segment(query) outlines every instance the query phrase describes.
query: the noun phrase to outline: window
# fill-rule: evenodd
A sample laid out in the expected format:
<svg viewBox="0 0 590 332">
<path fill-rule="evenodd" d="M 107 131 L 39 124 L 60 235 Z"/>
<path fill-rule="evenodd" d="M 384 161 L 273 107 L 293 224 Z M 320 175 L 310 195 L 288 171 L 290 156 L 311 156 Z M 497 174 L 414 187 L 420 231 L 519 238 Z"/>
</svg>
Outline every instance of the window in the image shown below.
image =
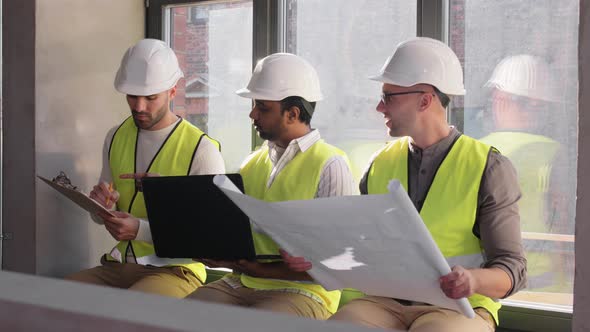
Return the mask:
<svg viewBox="0 0 590 332">
<path fill-rule="evenodd" d="M 185 77 L 178 83 L 178 93 L 173 103 L 173 111 L 198 127 L 210 136 L 222 142 L 222 151 L 228 172 L 237 171 L 241 162 L 251 152 L 251 142 L 248 138 L 251 134 L 251 125 L 248 117 L 251 101 L 237 96 L 235 90 L 246 85 L 250 77 L 252 65 L 252 0 L 226 1 L 204 2 L 184 5 L 165 7 L 164 14 L 166 21 L 164 36 L 176 53 Z"/>
<path fill-rule="evenodd" d="M 450 5 L 449 43 L 458 55 L 463 65 L 467 95 L 454 100 L 450 114 L 451 122 L 466 134 L 480 139 L 496 147 L 512 161 L 518 173 L 522 194 L 520 206 L 522 235 L 528 262 L 529 287 L 511 297 L 512 301 L 550 305 L 554 308 L 571 309 L 573 302 L 574 253 L 574 223 L 576 204 L 577 163 L 578 67 L 578 31 L 579 1 L 517 1 L 451 0 Z"/>
<path fill-rule="evenodd" d="M 578 41 L 579 1 L 509 0 L 499 2 L 479 0 L 430 0 L 408 1 L 395 0 L 341 1 L 337 0 L 215 1 L 163 0 L 158 3 L 192 3 L 165 7 L 167 32 L 163 34 L 179 53 L 185 73 L 186 100 L 176 99 L 175 110 L 222 142 L 228 170 L 236 170 L 240 162 L 253 147 L 251 126 L 247 115 L 251 101 L 235 96 L 234 91 L 248 83 L 253 61 L 275 52 L 284 51 L 301 55 L 316 68 L 320 76 L 324 98 L 318 105 L 311 124 L 320 130 L 326 141 L 343 149 L 351 159 L 353 172 L 358 180 L 372 153 L 389 140 L 381 116 L 374 110 L 379 100 L 380 84 L 366 79 L 370 74 L 376 73 L 398 43 L 407 38 L 420 34 L 447 41 L 458 55 L 463 65 L 467 95 L 453 100 L 449 110 L 449 121 L 468 135 L 486 140 L 511 159 L 520 175 L 523 197 L 521 205 L 523 236 L 529 261 L 530 287 L 510 298 L 501 313 L 502 327 L 530 331 L 566 330 L 570 325 L 573 299 L 574 227 L 576 204 L 578 137 Z M 159 17 L 149 25 L 150 36 L 160 38 L 161 34 L 153 27 L 162 24 Z M 198 45 L 187 42 L 199 27 L 204 31 Z M 193 112 L 195 104 L 202 106 L 199 112 Z"/>
<path fill-rule="evenodd" d="M 381 91 L 381 85 L 377 82 L 369 80 L 368 76 L 378 73 L 382 65 L 398 43 L 405 39 L 416 35 L 417 3 L 399 0 L 351 1 L 344 2 L 337 0 L 287 0 L 286 4 L 285 31 L 285 51 L 300 55 L 311 63 L 319 73 L 324 99 L 318 105 L 311 123 L 313 128 L 318 128 L 323 138 L 328 142 L 344 150 L 349 156 L 355 179 L 359 179 L 372 154 L 391 139 L 388 135 L 381 115 L 375 111 Z"/>
</svg>

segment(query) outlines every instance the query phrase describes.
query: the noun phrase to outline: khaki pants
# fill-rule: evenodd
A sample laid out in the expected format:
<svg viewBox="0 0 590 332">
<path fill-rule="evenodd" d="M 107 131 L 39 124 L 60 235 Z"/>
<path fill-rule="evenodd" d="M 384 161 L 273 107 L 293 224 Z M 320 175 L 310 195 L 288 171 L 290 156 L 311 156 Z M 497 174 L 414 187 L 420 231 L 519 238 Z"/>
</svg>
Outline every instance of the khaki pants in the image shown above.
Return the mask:
<svg viewBox="0 0 590 332">
<path fill-rule="evenodd" d="M 221 279 L 197 289 L 194 293 L 190 294 L 187 298 L 204 301 L 241 306 L 269 311 L 285 313 L 297 316 L 325 320 L 331 315 L 323 305 L 307 296 L 295 293 L 272 290 L 257 290 L 245 287 L 233 288 Z"/>
<path fill-rule="evenodd" d="M 368 296 L 350 301 L 329 319 L 349 322 L 371 327 L 390 329 L 407 330 L 413 332 L 452 332 L 463 331 L 476 332 L 480 331 L 491 332 L 495 331 L 495 323 L 493 317 L 483 308 L 475 308 L 476 318 L 470 319 L 457 312 L 435 306 L 425 305 L 403 305 L 393 299 L 373 296 Z"/>
<path fill-rule="evenodd" d="M 75 273 L 65 277 L 64 279 L 86 283 L 127 289 L 177 298 L 183 298 L 202 285 L 201 281 L 188 269 L 179 266 L 159 267 L 128 263 L 109 262 L 102 260 L 103 265 Z"/>
</svg>

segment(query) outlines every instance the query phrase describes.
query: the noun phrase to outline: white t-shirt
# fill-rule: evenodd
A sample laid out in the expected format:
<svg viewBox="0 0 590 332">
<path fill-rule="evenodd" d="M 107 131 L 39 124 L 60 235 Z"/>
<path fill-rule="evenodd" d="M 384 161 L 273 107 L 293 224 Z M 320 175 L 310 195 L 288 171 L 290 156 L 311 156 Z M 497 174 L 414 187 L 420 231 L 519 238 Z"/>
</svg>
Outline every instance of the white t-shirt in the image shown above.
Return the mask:
<svg viewBox="0 0 590 332">
<path fill-rule="evenodd" d="M 180 117 L 177 121 L 169 126 L 159 130 L 139 130 L 137 148 L 136 165 L 138 173 L 146 172 L 147 168 L 165 140 L 176 125 L 181 120 Z M 202 139 L 198 147 L 193 160 L 189 174 L 192 175 L 217 174 L 225 174 L 225 165 L 221 154 L 216 145 L 207 139 Z M 109 161 L 109 148 L 114 135 L 119 126 L 114 126 L 107 134 L 104 142 L 103 151 L 103 162 L 101 174 L 99 182 L 112 183 L 112 174 Z M 141 241 L 152 242 L 151 232 L 147 220 L 140 219 L 140 225 L 136 239 Z M 92 219 L 99 224 L 103 224 L 103 220 L 93 214 Z"/>
</svg>

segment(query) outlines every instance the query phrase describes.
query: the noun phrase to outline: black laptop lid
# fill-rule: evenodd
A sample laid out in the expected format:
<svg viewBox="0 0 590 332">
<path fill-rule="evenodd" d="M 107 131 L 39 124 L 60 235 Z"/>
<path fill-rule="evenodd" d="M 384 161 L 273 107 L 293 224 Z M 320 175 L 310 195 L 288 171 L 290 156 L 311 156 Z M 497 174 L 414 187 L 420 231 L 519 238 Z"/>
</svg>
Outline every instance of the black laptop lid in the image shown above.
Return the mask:
<svg viewBox="0 0 590 332">
<path fill-rule="evenodd" d="M 197 175 L 191 176 L 149 177 L 142 179 L 142 186 L 153 242 L 157 256 L 167 258 L 199 258 L 225 260 L 247 259 L 252 261 L 255 257 L 255 253 L 249 219 L 213 182 L 214 175 Z M 243 183 L 240 174 L 225 174 L 239 189 L 243 191 Z"/>
</svg>

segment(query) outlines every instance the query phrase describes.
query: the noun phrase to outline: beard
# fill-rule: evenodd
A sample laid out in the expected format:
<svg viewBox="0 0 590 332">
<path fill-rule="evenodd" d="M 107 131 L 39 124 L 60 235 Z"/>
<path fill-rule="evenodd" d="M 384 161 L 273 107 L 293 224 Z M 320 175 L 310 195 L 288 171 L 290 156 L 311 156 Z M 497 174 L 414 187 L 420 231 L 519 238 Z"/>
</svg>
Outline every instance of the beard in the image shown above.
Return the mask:
<svg viewBox="0 0 590 332">
<path fill-rule="evenodd" d="M 273 133 L 265 131 L 257 130 L 259 137 L 263 139 L 264 140 L 272 141 L 277 137 Z"/>
<path fill-rule="evenodd" d="M 149 130 L 161 121 L 163 117 L 167 114 L 168 110 L 169 98 L 166 98 L 166 101 L 161 108 L 154 113 L 144 112 L 139 112 L 135 110 L 131 111 L 135 125 L 139 128 L 145 130 Z"/>
</svg>

